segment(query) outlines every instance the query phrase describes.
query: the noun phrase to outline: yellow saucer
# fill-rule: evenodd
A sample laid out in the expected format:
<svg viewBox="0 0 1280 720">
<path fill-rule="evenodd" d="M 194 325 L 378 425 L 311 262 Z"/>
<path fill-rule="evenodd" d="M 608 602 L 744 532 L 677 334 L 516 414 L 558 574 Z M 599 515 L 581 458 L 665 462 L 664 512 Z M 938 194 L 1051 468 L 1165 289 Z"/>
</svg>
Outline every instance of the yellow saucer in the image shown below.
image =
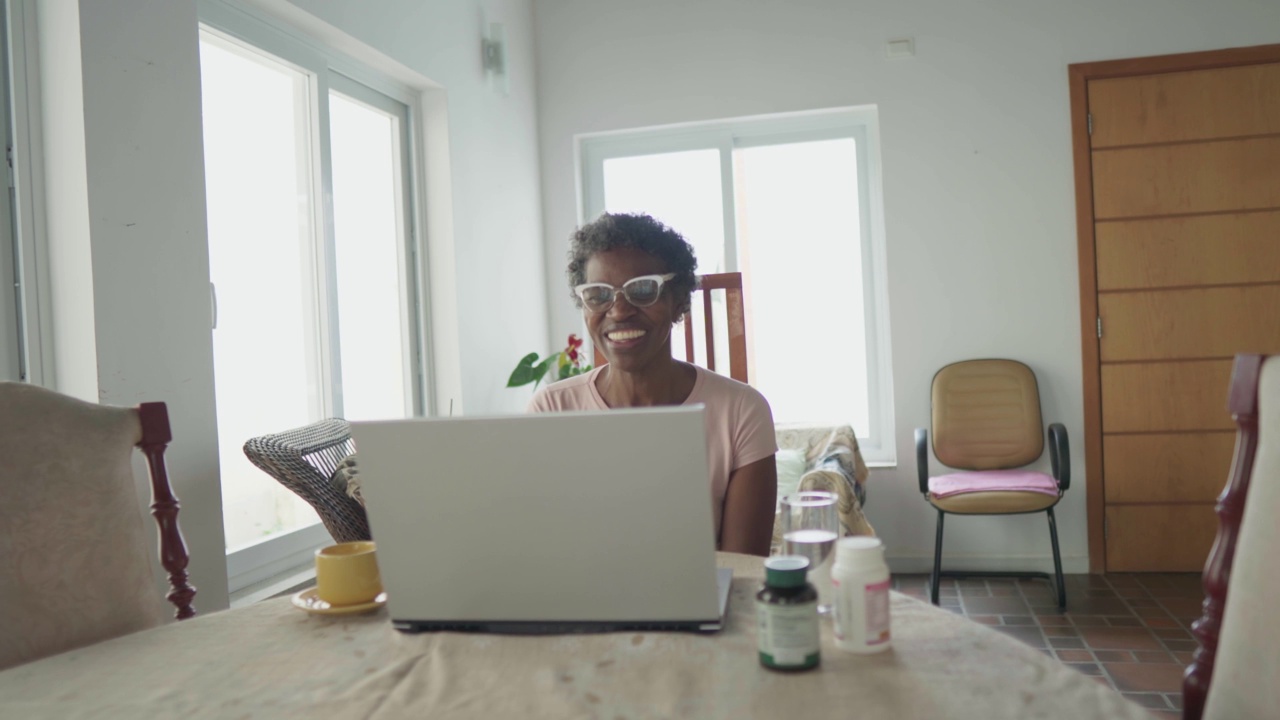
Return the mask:
<svg viewBox="0 0 1280 720">
<path fill-rule="evenodd" d="M 332 605 L 318 596 L 317 589 L 313 587 L 299 592 L 292 596 L 292 604 L 296 607 L 313 614 L 332 615 L 342 615 L 363 613 L 381 608 L 386 602 L 386 592 L 381 593 L 373 600 L 369 602 L 350 605 Z"/>
</svg>

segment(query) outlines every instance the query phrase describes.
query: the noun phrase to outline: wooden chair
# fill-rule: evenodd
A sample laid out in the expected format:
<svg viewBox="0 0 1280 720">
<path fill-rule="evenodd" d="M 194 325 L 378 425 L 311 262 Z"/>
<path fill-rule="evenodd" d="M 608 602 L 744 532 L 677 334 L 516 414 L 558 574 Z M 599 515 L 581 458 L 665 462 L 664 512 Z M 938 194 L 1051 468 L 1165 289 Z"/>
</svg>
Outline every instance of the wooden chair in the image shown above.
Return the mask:
<svg viewBox="0 0 1280 720">
<path fill-rule="evenodd" d="M 339 418 L 330 418 L 298 428 L 250 439 L 243 446 L 244 453 L 251 462 L 311 505 L 336 543 L 371 539 L 365 508 L 346 494 L 345 483 L 335 482 L 334 475 L 342 461 L 355 451 L 348 422 Z"/>
<path fill-rule="evenodd" d="M 1206 595 L 1202 615 L 1191 627 L 1200 644 L 1185 674 L 1183 690 L 1183 718 L 1187 720 L 1273 717 L 1280 702 L 1280 626 L 1274 618 L 1280 587 L 1276 556 L 1280 551 L 1280 529 L 1275 522 L 1280 509 L 1280 356 L 1240 355 L 1236 357 L 1227 404 L 1238 426 L 1235 450 L 1228 482 L 1218 501 L 1219 531 L 1202 576 Z"/>
<path fill-rule="evenodd" d="M 940 577 L 1051 577 L 1042 572 L 941 571 L 944 518 L 947 513 L 966 515 L 1007 515 L 1046 512 L 1053 556 L 1058 606 L 1067 606 L 1054 508 L 1070 485 L 1068 435 L 1064 425 L 1055 422 L 1047 428 L 1052 475 L 1021 469 L 1039 459 L 1044 452 L 1045 438 L 1035 373 L 1023 363 L 1005 359 L 980 359 L 949 364 L 937 372 L 932 383 L 933 452 L 941 463 L 966 472 L 931 477 L 929 471 L 929 430 L 917 428 L 915 435 L 919 491 L 937 512 L 935 554 L 930 587 L 932 604 L 938 604 Z"/>
<path fill-rule="evenodd" d="M 720 371 L 715 352 L 715 330 L 713 292 L 724 292 L 725 300 L 729 355 L 727 362 L 730 377 L 744 383 L 748 383 L 748 369 L 745 314 L 742 276 L 740 272 L 702 275 L 698 277 L 698 286 L 695 292 L 694 303 L 700 297 L 703 311 L 701 332 L 705 340 L 706 356 L 704 366 L 713 371 Z M 686 357 L 695 362 L 695 335 L 693 313 L 689 312 L 684 315 L 683 321 Z M 594 363 L 598 366 L 608 362 L 597 348 L 594 354 Z"/>
<path fill-rule="evenodd" d="M 28 383 L 0 383 L 0 457 L 4 457 L 4 502 L 0 504 L 0 635 L 0 669 L 163 624 L 165 614 L 148 549 L 151 538 L 143 519 L 132 464 L 133 449 L 140 448 L 150 469 L 151 512 L 159 526 L 160 558 L 171 588 L 167 596 L 180 620 L 192 617 L 195 588 L 188 584 L 186 546 L 177 523 L 179 504 L 170 487 L 163 455 L 171 436 L 166 405 L 157 401 L 134 408 L 119 408 L 84 402 Z"/>
</svg>

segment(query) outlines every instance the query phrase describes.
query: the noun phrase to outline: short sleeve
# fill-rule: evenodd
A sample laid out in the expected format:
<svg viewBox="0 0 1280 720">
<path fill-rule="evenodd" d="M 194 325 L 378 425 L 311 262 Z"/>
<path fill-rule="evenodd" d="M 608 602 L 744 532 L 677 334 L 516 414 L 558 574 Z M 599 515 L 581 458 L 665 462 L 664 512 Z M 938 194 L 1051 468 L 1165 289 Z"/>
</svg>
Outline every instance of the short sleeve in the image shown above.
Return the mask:
<svg viewBox="0 0 1280 720">
<path fill-rule="evenodd" d="M 775 429 L 770 406 L 762 394 L 748 386 L 741 395 L 735 430 L 733 470 L 737 469 L 775 454 L 777 450 Z"/>
</svg>

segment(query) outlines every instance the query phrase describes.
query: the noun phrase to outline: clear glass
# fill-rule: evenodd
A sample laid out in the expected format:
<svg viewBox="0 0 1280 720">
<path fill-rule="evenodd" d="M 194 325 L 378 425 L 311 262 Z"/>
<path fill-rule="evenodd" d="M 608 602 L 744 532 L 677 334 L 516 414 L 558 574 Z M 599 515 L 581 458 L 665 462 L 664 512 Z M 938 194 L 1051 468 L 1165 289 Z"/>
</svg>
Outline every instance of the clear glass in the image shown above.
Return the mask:
<svg viewBox="0 0 1280 720">
<path fill-rule="evenodd" d="M 310 506 L 246 459 L 241 446 L 251 437 L 305 425 L 320 417 L 322 405 L 315 274 L 314 200 L 311 189 L 309 83 L 305 75 L 272 58 L 202 32 L 200 47 L 210 272 L 216 291 L 217 324 L 213 336 L 218 439 L 226 545 L 233 550 L 319 521 Z"/>
<path fill-rule="evenodd" d="M 840 524 L 837 508 L 837 496 L 831 492 L 813 491 L 801 491 L 784 496 L 779 503 L 783 554 L 804 556 L 810 561 L 809 580 L 819 592 L 819 613 L 824 615 L 830 612 L 832 595 L 830 577 L 830 572 L 834 559 L 833 549 L 840 532 Z"/>
<path fill-rule="evenodd" d="M 405 418 L 409 413 L 410 330 L 404 257 L 404 226 L 400 119 L 336 92 L 329 93 L 337 295 L 340 343 L 342 415 L 349 420 Z"/>
<path fill-rule="evenodd" d="M 856 140 L 840 139 L 739 148 L 734 150 L 737 235 L 739 239 L 739 257 L 749 302 L 750 365 L 755 386 L 769 399 L 776 422 L 850 424 L 859 436 L 866 437 L 870 426 L 868 367 L 864 303 L 862 222 L 860 217 Z M 821 339 L 822 352 L 800 353 L 804 343 Z"/>
</svg>

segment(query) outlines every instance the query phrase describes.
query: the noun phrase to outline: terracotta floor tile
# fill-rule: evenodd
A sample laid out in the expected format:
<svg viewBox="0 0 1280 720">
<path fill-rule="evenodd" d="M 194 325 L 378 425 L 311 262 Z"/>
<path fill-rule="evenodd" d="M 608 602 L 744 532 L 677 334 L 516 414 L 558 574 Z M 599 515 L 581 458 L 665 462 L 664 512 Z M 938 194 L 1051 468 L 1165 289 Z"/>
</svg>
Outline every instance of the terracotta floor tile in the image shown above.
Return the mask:
<svg viewBox="0 0 1280 720">
<path fill-rule="evenodd" d="M 1170 598 L 1158 599 L 1158 601 L 1168 613 L 1176 617 L 1199 617 L 1202 612 L 1202 607 L 1203 597 L 1183 597 L 1179 598 Z"/>
<path fill-rule="evenodd" d="M 1002 618 L 1005 625 L 1035 625 L 1035 617 L 1024 615 L 1005 615 Z"/>
<path fill-rule="evenodd" d="M 1183 665 L 1189 665 L 1192 661 L 1194 654 L 1193 652 L 1185 651 L 1172 652 L 1176 662 Z"/>
<path fill-rule="evenodd" d="M 991 596 L 1003 597 L 1019 595 L 1017 588 L 1012 586 L 993 586 L 989 588 Z"/>
<path fill-rule="evenodd" d="M 1083 674 L 1092 676 L 1102 674 L 1101 668 L 1096 663 L 1067 663 L 1067 666 L 1080 672 Z"/>
<path fill-rule="evenodd" d="M 1127 573 L 1113 573 L 1104 576 L 1111 586 L 1118 588 L 1125 587 L 1140 587 L 1141 585 L 1138 575 Z"/>
<path fill-rule="evenodd" d="M 1015 638 L 1033 647 L 1040 648 L 1045 648 L 1046 644 L 1045 639 L 1039 628 L 1034 626 L 996 626 L 993 629 Z"/>
<path fill-rule="evenodd" d="M 1097 660 L 1102 663 L 1123 662 L 1134 662 L 1133 654 L 1129 651 L 1125 650 L 1095 650 L 1093 653 Z"/>
<path fill-rule="evenodd" d="M 1056 655 L 1061 662 L 1094 662 L 1095 659 L 1092 653 L 1086 650 L 1074 649 L 1060 649 L 1056 651 Z"/>
<path fill-rule="evenodd" d="M 1153 709 L 1170 709 L 1164 695 L 1157 693 L 1121 693 L 1125 698 L 1144 708 Z"/>
<path fill-rule="evenodd" d="M 1198 642 L 1194 640 L 1163 640 L 1164 648 L 1171 651 L 1194 651 L 1198 646 Z"/>
<path fill-rule="evenodd" d="M 1048 638 L 1050 646 L 1057 649 L 1084 649 L 1084 642 L 1079 638 L 1055 637 Z"/>
<path fill-rule="evenodd" d="M 1045 636 L 1050 638 L 1059 637 L 1078 637 L 1078 633 L 1076 629 L 1072 627 L 1044 627 L 1042 630 Z"/>
<path fill-rule="evenodd" d="M 980 597 L 990 597 L 991 595 L 990 591 L 985 586 L 979 587 L 961 586 L 959 590 L 960 596 L 966 599 Z"/>
<path fill-rule="evenodd" d="M 1133 653 L 1138 663 L 1169 663 L 1174 662 L 1172 655 L 1168 652 L 1164 651 L 1136 651 Z"/>
<path fill-rule="evenodd" d="M 1001 597 L 971 598 L 965 597 L 964 601 L 966 609 L 969 613 L 978 614 L 993 614 L 1006 615 L 1025 614 L 1030 610 L 1021 597 Z"/>
<path fill-rule="evenodd" d="M 1070 626 L 1072 623 L 1071 618 L 1059 614 L 1041 615 L 1037 614 L 1034 620 L 1038 622 L 1041 626 L 1049 627 L 1054 626 Z"/>
<path fill-rule="evenodd" d="M 1162 650 L 1160 643 L 1148 629 L 1141 628 L 1099 627 L 1097 628 L 1081 628 L 1079 632 L 1091 649 L 1135 650 Z"/>
<path fill-rule="evenodd" d="M 1158 607 L 1157 601 L 1148 597 L 1144 597 L 1140 598 L 1127 598 L 1126 601 L 1132 608 L 1147 607 Z"/>
<path fill-rule="evenodd" d="M 1139 587 L 1124 587 L 1116 589 L 1116 595 L 1125 599 L 1144 599 L 1150 597 L 1148 591 Z"/>
<path fill-rule="evenodd" d="M 1002 624 L 999 616 L 977 615 L 972 615 L 968 617 L 975 622 L 986 625 L 998 625 Z"/>
<path fill-rule="evenodd" d="M 1194 639 L 1191 633 L 1181 628 L 1155 628 L 1151 631 L 1158 637 L 1164 639 L 1172 639 L 1187 640 Z"/>
<path fill-rule="evenodd" d="M 1117 627 L 1140 627 L 1143 623 L 1139 618 L 1133 617 L 1108 617 L 1109 625 Z M 1158 619 L 1162 621 L 1164 619 Z"/>
<path fill-rule="evenodd" d="M 1171 618 L 1150 617 L 1148 618 L 1143 618 L 1143 623 L 1150 628 L 1160 628 L 1164 629 L 1175 628 L 1179 628 L 1182 626 L 1177 621 Z"/>
<path fill-rule="evenodd" d="M 1139 617 L 1144 618 L 1168 618 L 1172 617 L 1162 608 L 1158 607 L 1138 607 L 1133 609 L 1133 613 Z"/>
<path fill-rule="evenodd" d="M 1107 687 L 1114 690 L 1115 686 L 1109 676 L 1105 674 L 1094 676 L 1089 676 L 1094 680 Z"/>
<path fill-rule="evenodd" d="M 1172 693 L 1181 691 L 1183 666 L 1172 663 L 1133 663 L 1129 664 L 1109 664 L 1104 666 L 1107 672 L 1115 683 L 1116 688 L 1122 692 L 1159 692 Z"/>
<path fill-rule="evenodd" d="M 1071 623 L 1077 627 L 1106 626 L 1110 624 L 1108 618 L 1104 616 L 1096 616 L 1082 615 L 1080 616 L 1070 616 Z"/>
<path fill-rule="evenodd" d="M 955 614 L 964 616 L 965 614 L 964 609 L 959 605 L 948 605 L 944 603 L 938 606 L 945 610 L 955 613 Z"/>
<path fill-rule="evenodd" d="M 1091 615 L 1132 615 L 1133 611 L 1124 601 L 1117 597 L 1101 598 L 1090 598 L 1075 594 L 1068 593 L 1067 602 L 1067 611 L 1072 614 Z"/>
</svg>

